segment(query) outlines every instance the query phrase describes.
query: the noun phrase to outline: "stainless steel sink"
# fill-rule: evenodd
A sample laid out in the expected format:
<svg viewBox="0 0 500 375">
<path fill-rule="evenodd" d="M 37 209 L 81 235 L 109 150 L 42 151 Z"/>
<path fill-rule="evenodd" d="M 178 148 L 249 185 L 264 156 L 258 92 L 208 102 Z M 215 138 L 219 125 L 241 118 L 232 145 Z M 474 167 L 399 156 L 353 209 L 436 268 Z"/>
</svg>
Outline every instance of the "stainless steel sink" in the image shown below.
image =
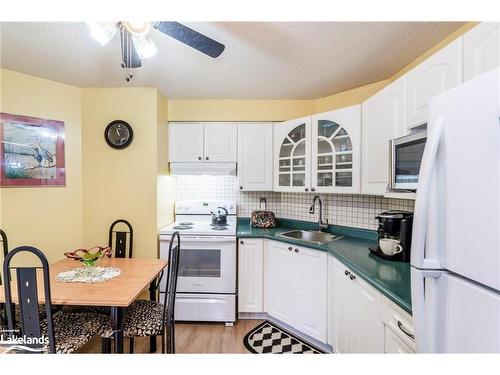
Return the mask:
<svg viewBox="0 0 500 375">
<path fill-rule="evenodd" d="M 318 231 L 294 230 L 289 231 L 278 234 L 279 236 L 297 240 L 308 242 L 312 243 L 321 244 L 327 243 L 341 238 L 344 236 L 336 236 L 332 234 Z"/>
</svg>

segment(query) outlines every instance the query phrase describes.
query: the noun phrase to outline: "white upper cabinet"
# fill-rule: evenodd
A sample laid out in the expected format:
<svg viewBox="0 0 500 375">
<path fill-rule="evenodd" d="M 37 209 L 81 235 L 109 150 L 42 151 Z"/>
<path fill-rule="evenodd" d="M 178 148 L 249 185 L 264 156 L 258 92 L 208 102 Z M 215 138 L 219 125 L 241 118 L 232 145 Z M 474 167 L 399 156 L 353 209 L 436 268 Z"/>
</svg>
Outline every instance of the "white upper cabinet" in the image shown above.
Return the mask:
<svg viewBox="0 0 500 375">
<path fill-rule="evenodd" d="M 207 162 L 237 162 L 237 123 L 205 123 L 204 128 L 204 160 Z"/>
<path fill-rule="evenodd" d="M 237 162 L 237 123 L 201 123 L 169 123 L 169 162 Z"/>
<path fill-rule="evenodd" d="M 239 189 L 243 191 L 271 191 L 273 188 L 273 125 L 270 123 L 240 123 L 238 126 L 238 173 Z"/>
<path fill-rule="evenodd" d="M 169 123 L 169 162 L 202 162 L 204 155 L 204 123 Z"/>
<path fill-rule="evenodd" d="M 463 80 L 466 81 L 472 78 L 488 71 L 496 67 L 500 66 L 500 23 L 481 23 L 463 35 Z"/>
<path fill-rule="evenodd" d="M 299 119 L 274 124 L 274 191 L 291 192 L 301 192 L 358 193 L 360 189 L 361 126 L 361 105 L 352 106 Z"/>
<path fill-rule="evenodd" d="M 386 191 L 389 179 L 389 140 L 406 134 L 406 99 L 407 87 L 406 76 L 403 76 L 367 100 L 362 105 L 362 165 L 361 192 L 365 194 L 383 195 Z"/>
<path fill-rule="evenodd" d="M 361 125 L 361 105 L 357 105 L 319 114 L 312 116 L 312 147 L 311 190 L 321 192 L 358 193 L 360 188 Z"/>
<path fill-rule="evenodd" d="M 428 112 L 430 99 L 439 94 L 461 83 L 462 79 L 462 38 L 460 37 L 427 59 L 407 73 L 408 97 L 407 110 L 408 116 L 407 120 L 408 128 L 426 124 L 428 120 Z"/>
<path fill-rule="evenodd" d="M 311 166 L 311 117 L 306 117 L 298 119 L 274 124 L 274 191 L 289 192 L 302 192 L 310 190 Z"/>
</svg>

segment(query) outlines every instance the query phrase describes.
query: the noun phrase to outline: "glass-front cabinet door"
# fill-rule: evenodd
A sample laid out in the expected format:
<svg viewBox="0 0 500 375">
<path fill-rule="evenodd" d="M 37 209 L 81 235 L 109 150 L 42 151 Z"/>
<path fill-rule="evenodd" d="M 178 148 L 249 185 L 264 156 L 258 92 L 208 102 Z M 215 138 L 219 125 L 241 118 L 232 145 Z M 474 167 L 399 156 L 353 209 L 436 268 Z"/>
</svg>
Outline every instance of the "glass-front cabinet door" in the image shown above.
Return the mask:
<svg viewBox="0 0 500 375">
<path fill-rule="evenodd" d="M 274 172 L 275 176 L 274 181 L 274 191 L 292 192 L 294 191 L 299 192 L 310 191 L 311 163 L 311 117 L 304 118 L 278 123 L 274 125 Z"/>
<path fill-rule="evenodd" d="M 360 188 L 360 139 L 361 117 L 360 105 L 356 105 L 312 116 L 312 168 L 311 190 L 321 192 L 335 192 L 358 193 Z"/>
</svg>

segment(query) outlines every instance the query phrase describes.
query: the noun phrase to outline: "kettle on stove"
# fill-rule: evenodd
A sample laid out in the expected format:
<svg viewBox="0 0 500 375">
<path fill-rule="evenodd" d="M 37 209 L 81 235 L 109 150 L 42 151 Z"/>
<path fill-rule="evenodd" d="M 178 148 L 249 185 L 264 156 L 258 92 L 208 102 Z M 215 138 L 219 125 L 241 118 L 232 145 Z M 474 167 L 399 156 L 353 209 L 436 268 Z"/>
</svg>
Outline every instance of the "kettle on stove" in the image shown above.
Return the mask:
<svg viewBox="0 0 500 375">
<path fill-rule="evenodd" d="M 212 225 L 226 225 L 227 223 L 227 219 L 228 211 L 223 207 L 218 207 L 216 208 L 221 209 L 225 212 L 221 214 L 221 211 L 219 210 L 218 209 L 217 214 L 211 211 L 212 219 Z"/>
</svg>

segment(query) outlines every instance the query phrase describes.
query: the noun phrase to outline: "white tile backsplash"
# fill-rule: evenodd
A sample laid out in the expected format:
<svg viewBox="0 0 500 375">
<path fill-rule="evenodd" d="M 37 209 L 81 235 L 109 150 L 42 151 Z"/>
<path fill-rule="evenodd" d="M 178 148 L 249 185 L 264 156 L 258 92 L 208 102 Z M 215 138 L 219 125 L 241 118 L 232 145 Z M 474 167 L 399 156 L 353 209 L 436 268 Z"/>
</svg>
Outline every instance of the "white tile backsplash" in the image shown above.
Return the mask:
<svg viewBox="0 0 500 375">
<path fill-rule="evenodd" d="M 238 216 L 249 217 L 251 212 L 260 208 L 260 197 L 267 198 L 267 208 L 275 213 L 276 217 L 310 221 L 318 221 L 319 208 L 318 204 L 314 215 L 308 214 L 315 193 L 288 193 L 266 192 L 242 192 L 238 190 L 237 178 L 233 176 L 177 176 L 177 200 L 200 199 L 223 199 L 236 201 Z M 324 216 L 328 219 L 331 224 L 370 229 L 377 229 L 377 223 L 374 217 L 383 210 L 398 209 L 413 211 L 414 207 L 414 200 L 391 199 L 378 196 L 347 194 L 326 194 L 319 194 L 323 203 Z"/>
</svg>

